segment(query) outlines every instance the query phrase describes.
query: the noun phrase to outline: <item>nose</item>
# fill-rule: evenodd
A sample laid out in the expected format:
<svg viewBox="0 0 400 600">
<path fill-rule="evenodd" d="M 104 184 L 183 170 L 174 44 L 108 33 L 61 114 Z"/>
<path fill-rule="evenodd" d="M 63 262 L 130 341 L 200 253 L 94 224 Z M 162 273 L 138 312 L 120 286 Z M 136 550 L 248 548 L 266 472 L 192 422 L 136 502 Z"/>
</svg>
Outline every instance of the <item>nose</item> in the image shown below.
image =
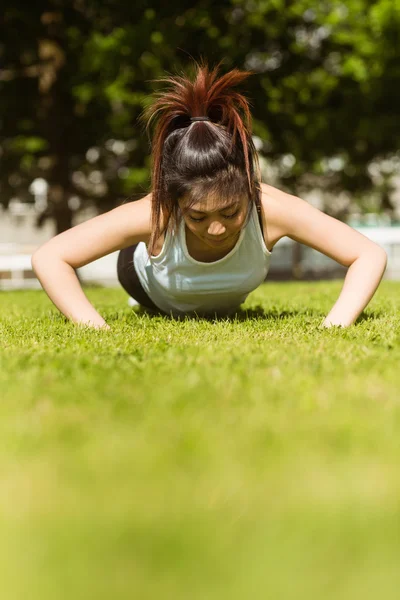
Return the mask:
<svg viewBox="0 0 400 600">
<path fill-rule="evenodd" d="M 217 236 L 220 235 L 224 234 L 226 230 L 225 226 L 221 223 L 217 221 L 213 221 L 209 226 L 208 230 L 208 234 Z"/>
</svg>

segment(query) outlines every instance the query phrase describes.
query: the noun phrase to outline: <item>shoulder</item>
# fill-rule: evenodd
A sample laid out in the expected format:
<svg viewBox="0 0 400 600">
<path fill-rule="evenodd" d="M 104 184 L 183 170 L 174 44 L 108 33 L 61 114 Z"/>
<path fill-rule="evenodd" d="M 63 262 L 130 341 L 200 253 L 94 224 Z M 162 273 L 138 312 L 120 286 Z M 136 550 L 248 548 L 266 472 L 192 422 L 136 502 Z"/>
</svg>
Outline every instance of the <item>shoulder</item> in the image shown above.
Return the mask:
<svg viewBox="0 0 400 600">
<path fill-rule="evenodd" d="M 287 236 L 296 241 L 311 247 L 336 261 L 343 266 L 350 266 L 363 252 L 383 252 L 381 248 L 364 235 L 339 220 L 332 217 L 313 206 L 308 202 L 294 195 L 289 194 L 266 184 L 261 184 L 262 190 L 262 205 L 266 220 L 267 234 L 271 246 L 282 237 Z"/>
<path fill-rule="evenodd" d="M 148 242 L 151 234 L 152 216 L 152 193 L 150 193 L 138 200 L 126 202 L 117 207 L 114 211 L 118 213 L 119 219 L 126 221 L 127 226 L 131 225 L 137 234 L 138 226 L 142 235 L 142 241 Z M 161 212 L 160 221 L 161 230 L 164 231 L 164 217 Z"/>
<path fill-rule="evenodd" d="M 151 199 L 152 195 L 150 193 L 137 200 L 132 200 L 128 199 L 120 204 L 118 207 L 121 211 L 125 211 L 126 213 L 133 212 L 142 214 L 145 216 L 150 218 L 151 214 Z"/>
<path fill-rule="evenodd" d="M 267 226 L 272 233 L 273 237 L 276 241 L 282 237 L 287 236 L 291 237 L 297 235 L 299 228 L 303 227 L 304 221 L 318 222 L 324 217 L 328 217 L 323 212 L 315 208 L 308 202 L 294 195 L 281 190 L 265 183 L 261 183 L 261 201 Z"/>
<path fill-rule="evenodd" d="M 263 216 L 264 236 L 267 247 L 271 250 L 277 241 L 288 234 L 287 219 L 287 215 L 293 208 L 291 200 L 293 196 L 279 189 L 265 183 L 261 183 L 261 203 L 263 210 Z"/>
<path fill-rule="evenodd" d="M 124 203 L 109 211 L 96 216 L 77 225 L 55 236 L 37 249 L 35 253 L 36 257 L 44 252 L 48 256 L 49 251 L 53 255 L 59 257 L 74 268 L 80 268 L 101 257 L 148 239 L 150 234 L 150 218 L 151 210 L 149 198 L 145 197 L 134 202 Z"/>
<path fill-rule="evenodd" d="M 112 215 L 114 220 L 120 222 L 120 227 L 125 229 L 128 235 L 146 242 L 150 236 L 151 232 L 151 193 L 137 200 L 124 202 L 108 213 L 111 222 Z"/>
<path fill-rule="evenodd" d="M 295 195 L 290 194 L 270 185 L 265 183 L 261 183 L 262 199 L 262 204 L 264 209 L 269 212 L 269 219 L 275 221 L 279 221 L 281 216 L 285 211 L 288 206 L 292 204 L 294 199 L 296 199 Z"/>
</svg>

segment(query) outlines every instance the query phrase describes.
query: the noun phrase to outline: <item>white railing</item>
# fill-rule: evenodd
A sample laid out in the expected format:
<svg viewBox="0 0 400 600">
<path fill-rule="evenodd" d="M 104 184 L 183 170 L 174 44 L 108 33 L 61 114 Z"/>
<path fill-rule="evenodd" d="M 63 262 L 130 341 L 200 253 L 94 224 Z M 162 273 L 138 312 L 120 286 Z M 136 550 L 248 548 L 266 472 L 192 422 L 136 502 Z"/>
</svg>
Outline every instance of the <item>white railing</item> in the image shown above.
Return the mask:
<svg viewBox="0 0 400 600">
<path fill-rule="evenodd" d="M 35 248 L 23 248 L 15 244 L 0 244 L 0 290 L 23 289 L 37 289 L 41 287 L 32 270 L 31 263 L 31 255 Z M 400 227 L 360 227 L 356 229 L 380 245 L 388 252 L 388 265 L 384 278 L 389 279 L 400 279 Z M 76 270 L 82 283 L 94 284 L 106 286 L 118 286 L 118 281 L 116 271 L 118 252 L 114 252 Z M 293 242 L 290 238 L 282 238 L 275 246 L 271 258 L 271 263 L 269 275 L 279 272 L 289 272 L 292 266 Z M 337 269 L 339 264 L 326 256 L 306 246 L 302 246 L 302 252 L 301 265 L 304 272 L 311 271 L 315 273 Z M 340 245 L 340 239 L 336 242 Z"/>
<path fill-rule="evenodd" d="M 25 289 L 38 289 L 42 286 L 35 276 L 32 270 L 31 259 L 32 254 L 22 253 L 23 254 L 10 253 L 8 254 L 0 254 L 0 290 Z M 116 273 L 116 267 L 118 252 L 115 252 L 76 270 L 82 282 L 107 286 L 113 286 L 118 285 L 118 281 Z M 4 250 L 4 246 L 0 245 L 0 252 Z"/>
</svg>

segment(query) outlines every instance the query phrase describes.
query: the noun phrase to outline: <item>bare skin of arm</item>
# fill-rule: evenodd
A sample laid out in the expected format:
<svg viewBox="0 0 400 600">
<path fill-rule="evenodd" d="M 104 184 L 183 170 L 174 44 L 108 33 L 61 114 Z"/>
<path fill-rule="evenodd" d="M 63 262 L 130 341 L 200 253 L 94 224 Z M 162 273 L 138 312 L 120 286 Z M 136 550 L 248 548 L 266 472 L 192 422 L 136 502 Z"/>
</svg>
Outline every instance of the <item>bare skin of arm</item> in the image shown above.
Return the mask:
<svg viewBox="0 0 400 600">
<path fill-rule="evenodd" d="M 322 323 L 323 328 L 334 325 L 347 327 L 353 323 L 372 298 L 384 274 L 387 263 L 387 254 L 383 248 L 346 224 L 324 213 L 303 200 L 266 184 L 262 184 L 262 200 L 266 221 L 266 243 L 270 249 L 281 237 L 285 236 L 313 248 L 331 258 L 348 269 L 340 295 L 333 307 Z"/>
<path fill-rule="evenodd" d="M 151 193 L 140 200 L 122 205 L 104 214 L 97 216 L 54 237 L 38 248 L 32 256 L 32 267 L 43 288 L 50 299 L 63 314 L 74 322 L 96 328 L 111 329 L 103 318 L 95 309 L 86 296 L 75 273 L 76 269 L 113 252 L 142 241 L 148 242 L 150 235 Z"/>
<path fill-rule="evenodd" d="M 349 267 L 340 296 L 322 324 L 327 327 L 334 325 L 346 326 L 352 324 L 371 299 L 381 281 L 388 259 L 384 249 L 347 225 L 323 213 L 304 200 L 263 183 L 262 189 L 263 220 L 266 246 L 271 250 L 278 240 L 285 236 L 316 249 L 344 266 Z M 32 268 L 50 299 L 60 311 L 72 321 L 98 328 L 110 328 L 88 300 L 79 283 L 75 270 L 101 257 L 141 241 L 148 243 L 151 232 L 151 193 L 141 200 L 123 205 L 59 234 L 41 246 L 32 256 Z"/>
</svg>

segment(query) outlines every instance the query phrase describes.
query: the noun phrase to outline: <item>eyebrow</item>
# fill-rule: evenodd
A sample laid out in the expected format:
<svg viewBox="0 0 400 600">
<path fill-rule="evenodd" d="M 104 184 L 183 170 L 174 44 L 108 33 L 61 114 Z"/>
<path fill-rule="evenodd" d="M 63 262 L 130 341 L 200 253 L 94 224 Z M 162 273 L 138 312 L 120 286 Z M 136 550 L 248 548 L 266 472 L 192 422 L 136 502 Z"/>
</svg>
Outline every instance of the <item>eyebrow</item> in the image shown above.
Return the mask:
<svg viewBox="0 0 400 600">
<path fill-rule="evenodd" d="M 234 201 L 234 202 L 220 209 L 220 212 L 223 211 L 227 210 L 233 207 L 238 205 L 239 203 L 238 201 Z M 206 214 L 204 211 L 200 211 L 196 209 L 192 208 L 190 208 L 190 210 L 197 213 Z"/>
</svg>

